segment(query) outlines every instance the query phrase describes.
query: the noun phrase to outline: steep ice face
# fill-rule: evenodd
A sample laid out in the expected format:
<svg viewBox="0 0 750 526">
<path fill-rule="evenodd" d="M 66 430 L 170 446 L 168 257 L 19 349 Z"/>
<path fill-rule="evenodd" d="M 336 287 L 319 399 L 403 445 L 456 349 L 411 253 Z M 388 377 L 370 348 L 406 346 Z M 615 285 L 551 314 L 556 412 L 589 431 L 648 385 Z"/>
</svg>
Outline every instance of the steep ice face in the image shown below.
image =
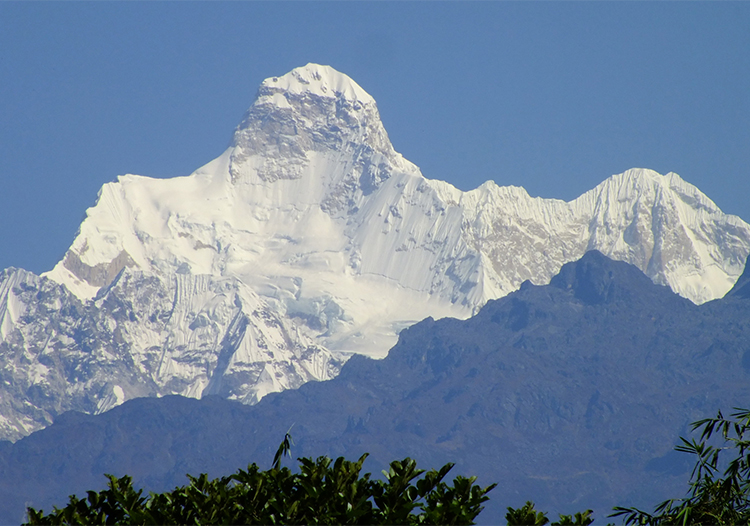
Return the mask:
<svg viewBox="0 0 750 526">
<path fill-rule="evenodd" d="M 267 393 L 330 377 L 352 352 L 381 358 L 395 342 L 400 329 L 426 317 L 467 317 L 489 300 L 506 295 L 526 280 L 543 285 L 567 263 L 591 249 L 636 265 L 654 280 L 699 303 L 724 295 L 739 275 L 750 248 L 750 227 L 739 218 L 723 214 L 704 194 L 675 175 L 637 169 L 613 176 L 572 202 L 529 196 L 525 189 L 487 183 L 466 193 L 444 182 L 425 179 L 417 168 L 394 150 L 382 125 L 375 101 L 351 79 L 327 66 L 309 64 L 280 77 L 265 80 L 225 153 L 187 177 L 158 180 L 129 174 L 103 186 L 64 259 L 45 276 L 72 291 L 58 306 L 62 326 L 78 327 L 58 344 L 75 356 L 89 348 L 101 349 L 101 363 L 133 360 L 128 373 L 87 372 L 73 382 L 79 392 L 95 393 L 75 407 L 93 413 L 135 396 L 175 393 L 196 396 L 211 392 L 252 403 Z M 19 352 L 45 345 L 46 318 L 19 314 L 31 308 L 23 283 L 38 288 L 37 277 L 15 275 L 0 283 L 0 344 Z M 85 311 L 90 330 L 62 314 L 70 303 Z M 31 419 L 39 424 L 57 410 L 46 408 L 46 416 Z"/>
</svg>

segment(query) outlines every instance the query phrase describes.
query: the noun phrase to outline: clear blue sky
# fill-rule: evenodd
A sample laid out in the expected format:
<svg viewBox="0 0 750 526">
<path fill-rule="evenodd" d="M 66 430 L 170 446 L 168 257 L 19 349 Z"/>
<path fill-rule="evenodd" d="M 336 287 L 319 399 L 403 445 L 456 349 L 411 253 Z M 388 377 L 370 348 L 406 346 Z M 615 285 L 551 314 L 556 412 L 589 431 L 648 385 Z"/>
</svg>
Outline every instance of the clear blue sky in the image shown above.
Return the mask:
<svg viewBox="0 0 750 526">
<path fill-rule="evenodd" d="M 38 272 L 50 269 L 70 245 L 87 207 L 94 204 L 99 186 L 125 173 L 162 177 L 185 175 L 221 154 L 264 77 L 279 75 L 308 62 L 326 63 L 349 75 L 374 97 L 395 148 L 431 178 L 446 180 L 466 191 L 491 178 L 501 185 L 522 185 L 533 195 L 571 200 L 611 175 L 635 166 L 677 172 L 712 198 L 725 211 L 750 221 L 750 2 L 533 2 L 529 3 L 483 2 L 330 2 L 195 2 L 0 3 L 0 268 L 15 266 Z"/>
</svg>

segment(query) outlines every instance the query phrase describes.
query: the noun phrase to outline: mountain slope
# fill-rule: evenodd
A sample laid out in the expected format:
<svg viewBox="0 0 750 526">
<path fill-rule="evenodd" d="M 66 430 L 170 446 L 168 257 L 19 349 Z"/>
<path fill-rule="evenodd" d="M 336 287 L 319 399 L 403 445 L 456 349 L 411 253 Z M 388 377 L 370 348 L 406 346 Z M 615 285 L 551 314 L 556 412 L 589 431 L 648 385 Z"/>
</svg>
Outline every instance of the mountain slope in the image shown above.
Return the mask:
<svg viewBox="0 0 750 526">
<path fill-rule="evenodd" d="M 264 301 L 236 279 L 205 276 L 175 275 L 170 282 L 151 274 L 125 269 L 91 301 L 83 304 L 63 286 L 21 270 L 9 269 L 0 274 L 0 305 L 5 305 L 5 311 L 0 310 L 0 330 L 4 330 L 0 351 L 0 437 L 15 440 L 52 422 L 55 416 L 72 409 L 89 413 L 100 413 L 131 398 L 179 393 L 199 397 L 204 394 L 216 394 L 253 404 L 270 391 L 295 388 L 308 381 L 329 379 L 337 373 L 342 362 L 295 330 L 288 321 L 278 316 Z"/>
<path fill-rule="evenodd" d="M 456 461 L 456 473 L 479 475 L 482 483 L 499 482 L 479 523 L 500 523 L 506 506 L 519 506 L 531 498 L 543 509 L 565 513 L 593 507 L 600 521 L 613 505 L 651 506 L 663 498 L 681 496 L 691 470 L 690 459 L 672 451 L 680 434 L 687 436 L 689 423 L 723 409 L 746 405 L 749 395 L 750 302 L 738 295 L 697 306 L 649 280 L 634 267 L 590 251 L 578 262 L 566 264 L 548 286 L 523 285 L 520 290 L 488 304 L 469 320 L 426 320 L 402 332 L 398 343 L 382 361 L 355 355 L 334 379 L 267 396 L 255 406 L 242 406 L 213 397 L 198 402 L 174 397 L 134 400 L 97 417 L 69 413 L 47 428 L 0 450 L 0 494 L 7 495 L 1 517 L 19 518 L 23 501 L 47 508 L 70 493 L 104 485 L 102 473 L 129 474 L 152 489 L 166 489 L 185 482 L 184 473 L 226 474 L 251 461 L 267 467 L 280 440 L 292 424 L 296 456 L 372 454 L 367 469 L 377 474 L 393 458 L 413 456 L 425 467 Z"/>
<path fill-rule="evenodd" d="M 64 258 L 43 278 L 9 270 L 0 277 L 0 359 L 11 388 L 1 436 L 15 439 L 46 424 L 63 409 L 95 410 L 136 396 L 178 394 L 194 397 L 216 392 L 251 404 L 267 393 L 334 376 L 342 362 L 354 353 L 383 358 L 403 328 L 429 316 L 466 318 L 488 301 L 514 291 L 526 280 L 543 285 L 566 263 L 593 249 L 637 266 L 653 280 L 698 303 L 720 297 L 732 287 L 750 250 L 750 227 L 739 218 L 723 214 L 706 196 L 677 176 L 638 169 L 614 176 L 572 202 L 531 197 L 520 187 L 500 187 L 491 181 L 468 193 L 422 176 L 419 169 L 395 151 L 379 118 L 376 102 L 353 80 L 329 67 L 310 64 L 282 76 L 266 79 L 224 154 L 188 176 L 162 180 L 128 174 L 104 186 Z M 54 288 L 57 299 L 41 314 L 31 291 Z"/>
</svg>

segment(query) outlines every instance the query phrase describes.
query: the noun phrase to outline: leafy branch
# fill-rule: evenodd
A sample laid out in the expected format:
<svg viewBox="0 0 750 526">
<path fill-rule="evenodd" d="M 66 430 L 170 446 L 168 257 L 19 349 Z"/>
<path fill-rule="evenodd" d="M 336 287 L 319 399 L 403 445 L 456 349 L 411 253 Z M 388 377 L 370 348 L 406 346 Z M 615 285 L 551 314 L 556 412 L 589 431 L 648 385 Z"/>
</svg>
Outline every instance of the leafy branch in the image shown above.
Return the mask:
<svg viewBox="0 0 750 526">
<path fill-rule="evenodd" d="M 681 444 L 675 447 L 677 451 L 695 455 L 696 461 L 689 483 L 689 490 L 685 498 L 667 500 L 656 506 L 653 514 L 634 508 L 616 507 L 611 517 L 624 517 L 626 525 L 655 525 L 677 524 L 686 525 L 707 524 L 722 525 L 747 524 L 750 520 L 750 410 L 735 408 L 734 412 L 726 419 L 720 410 L 715 417 L 700 420 L 692 424 L 692 431 L 701 430 L 698 440 L 681 438 Z M 722 472 L 721 467 L 729 451 L 733 455 Z M 709 441 L 716 436 L 720 440 L 718 446 Z"/>
</svg>

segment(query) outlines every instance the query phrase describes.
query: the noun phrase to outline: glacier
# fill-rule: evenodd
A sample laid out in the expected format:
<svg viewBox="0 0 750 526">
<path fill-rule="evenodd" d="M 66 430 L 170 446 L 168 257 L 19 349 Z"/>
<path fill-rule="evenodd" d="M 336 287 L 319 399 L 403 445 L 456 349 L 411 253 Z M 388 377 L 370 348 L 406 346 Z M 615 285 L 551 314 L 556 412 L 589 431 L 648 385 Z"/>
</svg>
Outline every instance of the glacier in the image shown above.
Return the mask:
<svg viewBox="0 0 750 526">
<path fill-rule="evenodd" d="M 43 426 L 65 409 L 99 412 L 137 396 L 218 394 L 252 404 L 268 393 L 301 386 L 306 381 L 331 379 L 352 353 L 381 359 L 395 343 L 400 330 L 426 317 L 468 318 L 488 301 L 511 293 L 527 280 L 542 286 L 566 264 L 595 249 L 610 257 L 636 265 L 654 281 L 699 304 L 724 296 L 741 274 L 750 249 L 750 226 L 738 217 L 724 214 L 706 195 L 674 173 L 664 175 L 642 168 L 615 175 L 571 202 L 530 196 L 523 188 L 486 183 L 466 193 L 443 181 L 426 179 L 416 166 L 395 151 L 381 122 L 375 100 L 347 76 L 327 66 L 311 64 L 262 82 L 255 100 L 234 133 L 229 147 L 219 157 L 187 176 L 162 180 L 130 174 L 104 185 L 62 261 L 41 277 L 13 268 L 0 275 L 0 353 L 6 386 L 0 404 L 0 436 L 15 439 Z"/>
</svg>

